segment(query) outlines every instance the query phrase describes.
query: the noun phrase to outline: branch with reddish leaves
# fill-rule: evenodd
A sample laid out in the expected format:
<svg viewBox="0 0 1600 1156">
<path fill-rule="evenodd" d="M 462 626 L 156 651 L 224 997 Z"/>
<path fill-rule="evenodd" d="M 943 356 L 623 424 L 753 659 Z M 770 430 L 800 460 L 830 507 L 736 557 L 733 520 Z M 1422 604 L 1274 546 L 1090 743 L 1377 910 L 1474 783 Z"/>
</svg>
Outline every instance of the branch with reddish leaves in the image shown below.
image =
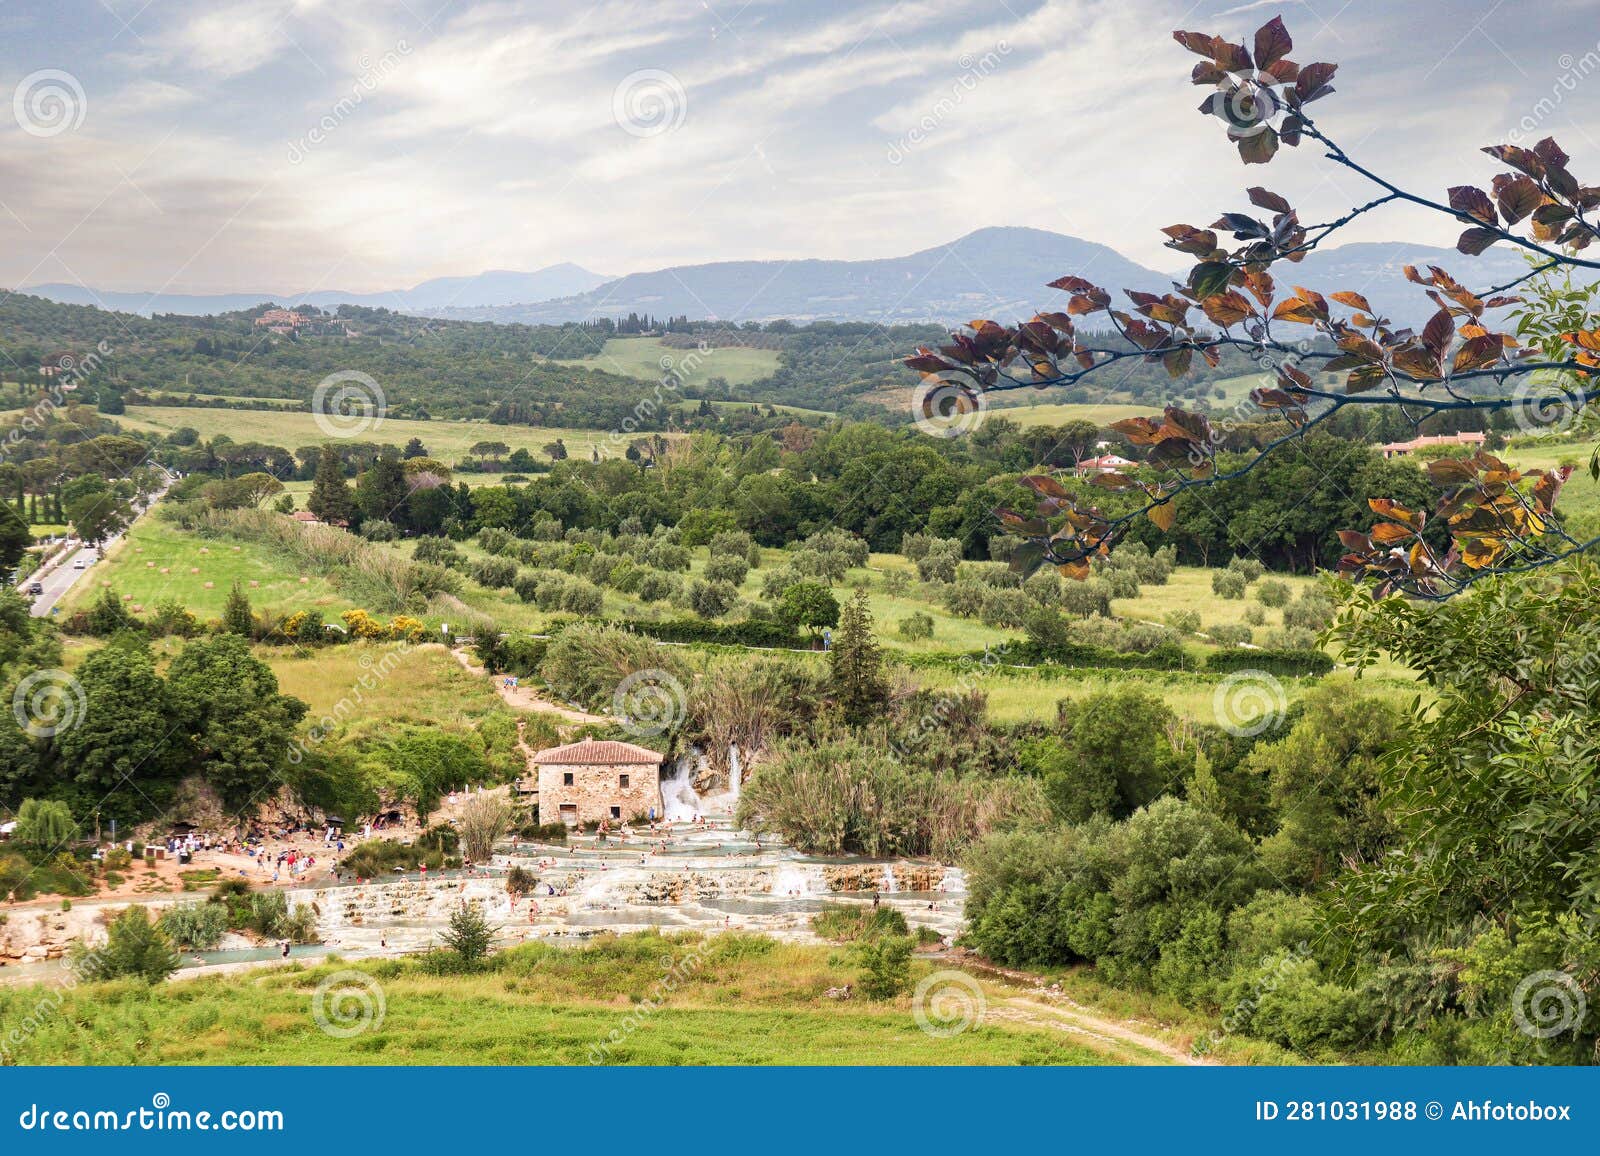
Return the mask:
<svg viewBox="0 0 1600 1156">
<path fill-rule="evenodd" d="M 1175 31 L 1176 42 L 1201 57 L 1191 81 L 1211 90 L 1199 111 L 1221 119 L 1244 164 L 1268 164 L 1282 146 L 1317 141 L 1329 161 L 1374 182 L 1382 193 L 1331 222 L 1306 226 L 1286 198 L 1259 185 L 1245 190 L 1252 210 L 1226 212 L 1206 228 L 1180 223 L 1165 228 L 1166 246 L 1195 259 L 1186 279 L 1164 295 L 1124 289 L 1127 307 L 1088 279 L 1068 275 L 1049 284 L 1067 294 L 1067 306 L 1012 326 L 975 320 L 938 349 L 920 348 L 905 363 L 973 406 L 984 392 L 1072 385 L 1133 359 L 1162 364 L 1174 379 L 1192 372 L 1196 356 L 1213 368 L 1229 348 L 1272 366 L 1275 382 L 1251 392 L 1251 403 L 1283 429 L 1241 467 L 1221 472 L 1216 456 L 1222 438 L 1206 416 L 1169 405 L 1160 417 L 1127 419 L 1111 426 L 1145 451 L 1139 470 L 1098 473 L 1091 485 L 1141 495 L 1136 510 L 1112 516 L 1044 473 L 1022 478 L 1040 499 L 1033 513 L 997 512 L 1009 529 L 1027 539 L 1013 561 L 1024 572 L 1051 563 L 1070 577 L 1087 577 L 1092 559 L 1109 554 L 1139 516 L 1168 532 L 1176 522 L 1176 497 L 1188 489 L 1225 483 L 1347 406 L 1394 406 L 1415 426 L 1434 413 L 1533 411 L 1555 399 L 1576 412 L 1600 395 L 1600 326 L 1575 327 L 1541 350 L 1491 327 L 1490 312 L 1523 302 L 1509 291 L 1552 269 L 1600 267 L 1580 255 L 1596 238 L 1600 191 L 1570 175 L 1568 155 L 1550 138 L 1529 149 L 1504 144 L 1483 149 L 1513 170 L 1496 176 L 1488 191 L 1467 184 L 1448 188 L 1443 201 L 1408 192 L 1355 162 L 1318 127 L 1305 108 L 1331 93 L 1336 64 L 1292 62 L 1292 39 L 1279 17 L 1258 29 L 1251 46 L 1200 33 Z M 1548 565 L 1596 545 L 1567 535 L 1553 511 L 1570 469 L 1521 471 L 1482 451 L 1470 458 L 1432 462 L 1427 472 L 1441 494 L 1432 516 L 1446 523 L 1451 546 L 1441 554 L 1422 538 L 1429 515 L 1375 498 L 1372 530 L 1343 532 L 1341 571 L 1417 597 L 1448 597 L 1483 577 Z M 1404 270 L 1436 309 L 1419 333 L 1381 316 L 1361 293 L 1281 285 L 1273 273 L 1281 263 L 1295 264 L 1357 217 L 1398 202 L 1429 208 L 1464 224 L 1457 250 L 1471 257 L 1500 242 L 1532 254 L 1529 274 L 1481 291 L 1471 290 L 1441 267 Z"/>
</svg>

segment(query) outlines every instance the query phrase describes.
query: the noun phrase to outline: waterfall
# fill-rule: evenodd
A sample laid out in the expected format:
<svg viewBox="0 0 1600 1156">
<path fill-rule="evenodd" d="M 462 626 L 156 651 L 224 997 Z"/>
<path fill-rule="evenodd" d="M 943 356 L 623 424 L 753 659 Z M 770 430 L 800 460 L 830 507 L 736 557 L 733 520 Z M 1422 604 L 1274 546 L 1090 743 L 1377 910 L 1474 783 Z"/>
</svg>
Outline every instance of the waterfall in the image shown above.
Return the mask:
<svg viewBox="0 0 1600 1156">
<path fill-rule="evenodd" d="M 679 757 L 669 778 L 662 780 L 661 787 L 664 819 L 669 822 L 688 822 L 700 813 L 700 800 L 692 785 L 692 779 L 697 763 L 697 756 L 687 753 Z"/>
<path fill-rule="evenodd" d="M 818 868 L 795 865 L 783 865 L 776 870 L 771 888 L 771 894 L 779 897 L 806 896 L 827 892 L 827 885 Z"/>
<path fill-rule="evenodd" d="M 886 863 L 883 868 L 881 880 L 881 890 L 887 893 L 896 893 L 900 890 L 891 866 Z"/>
<path fill-rule="evenodd" d="M 729 762 L 729 801 L 730 814 L 736 812 L 742 784 L 742 773 L 739 748 L 736 743 L 730 743 L 728 756 Z"/>
</svg>

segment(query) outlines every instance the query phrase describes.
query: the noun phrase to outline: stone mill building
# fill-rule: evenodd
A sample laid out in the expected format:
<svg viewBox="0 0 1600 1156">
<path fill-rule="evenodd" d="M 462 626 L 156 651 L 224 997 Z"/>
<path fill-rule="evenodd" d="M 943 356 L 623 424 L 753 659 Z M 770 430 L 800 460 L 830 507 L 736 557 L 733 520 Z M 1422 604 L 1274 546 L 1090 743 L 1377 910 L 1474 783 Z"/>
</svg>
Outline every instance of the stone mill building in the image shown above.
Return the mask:
<svg viewBox="0 0 1600 1156">
<path fill-rule="evenodd" d="M 560 820 L 570 826 L 595 821 L 616 822 L 661 815 L 660 770 L 664 754 L 626 742 L 585 740 L 536 752 L 531 759 L 537 771 L 540 822 L 548 823 Z"/>
</svg>

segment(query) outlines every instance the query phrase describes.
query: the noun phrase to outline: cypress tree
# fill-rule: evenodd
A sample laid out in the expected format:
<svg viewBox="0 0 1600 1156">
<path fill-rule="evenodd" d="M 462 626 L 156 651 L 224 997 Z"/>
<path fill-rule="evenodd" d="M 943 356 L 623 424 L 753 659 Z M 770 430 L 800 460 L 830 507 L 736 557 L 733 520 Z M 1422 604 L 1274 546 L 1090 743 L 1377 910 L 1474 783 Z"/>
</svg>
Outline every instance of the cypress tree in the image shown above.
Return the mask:
<svg viewBox="0 0 1600 1156">
<path fill-rule="evenodd" d="M 349 522 L 353 518 L 355 503 L 345 478 L 343 464 L 336 447 L 324 444 L 320 452 L 312 489 L 307 501 L 307 509 L 324 522 Z"/>
<path fill-rule="evenodd" d="M 859 590 L 842 611 L 838 630 L 830 656 L 831 682 L 841 714 L 851 725 L 861 725 L 871 720 L 888 698 L 888 684 L 883 672 L 883 660 L 879 645 L 872 631 L 873 622 L 865 590 Z"/>
</svg>

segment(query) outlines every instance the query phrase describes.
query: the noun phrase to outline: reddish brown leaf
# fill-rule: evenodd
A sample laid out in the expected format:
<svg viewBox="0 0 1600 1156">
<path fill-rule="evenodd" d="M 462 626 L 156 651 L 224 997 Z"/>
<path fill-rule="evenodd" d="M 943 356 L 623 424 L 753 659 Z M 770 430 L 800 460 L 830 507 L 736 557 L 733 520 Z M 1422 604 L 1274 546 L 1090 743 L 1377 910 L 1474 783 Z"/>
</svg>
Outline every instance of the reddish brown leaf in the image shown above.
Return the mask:
<svg viewBox="0 0 1600 1156">
<path fill-rule="evenodd" d="M 1293 46 L 1291 38 L 1280 17 L 1276 16 L 1258 29 L 1254 38 L 1254 56 L 1255 64 L 1258 69 L 1265 70 L 1288 55 Z"/>
<path fill-rule="evenodd" d="M 1284 197 L 1258 186 L 1246 189 L 1250 202 L 1258 207 L 1267 209 L 1276 213 L 1285 214 L 1292 211 L 1290 204 Z"/>
<path fill-rule="evenodd" d="M 1448 188 L 1448 202 L 1457 212 L 1491 226 L 1498 224 L 1495 208 L 1488 195 L 1476 186 L 1464 185 Z"/>
</svg>

